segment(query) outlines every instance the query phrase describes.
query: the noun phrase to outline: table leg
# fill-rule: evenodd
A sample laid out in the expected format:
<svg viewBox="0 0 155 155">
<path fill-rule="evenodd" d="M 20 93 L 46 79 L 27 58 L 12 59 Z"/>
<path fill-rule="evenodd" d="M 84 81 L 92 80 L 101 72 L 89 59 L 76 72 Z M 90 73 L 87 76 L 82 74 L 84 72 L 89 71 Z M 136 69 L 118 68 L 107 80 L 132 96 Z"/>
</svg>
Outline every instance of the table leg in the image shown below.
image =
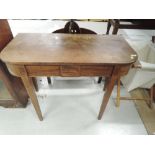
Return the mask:
<svg viewBox="0 0 155 155">
<path fill-rule="evenodd" d="M 118 29 L 118 25 L 114 25 L 114 27 L 112 33 L 113 34 L 117 34 L 119 27 Z"/>
<path fill-rule="evenodd" d="M 99 77 L 98 79 L 98 83 L 101 83 L 102 79 L 102 77 Z"/>
<path fill-rule="evenodd" d="M 32 77 L 33 84 L 35 88 L 36 92 L 37 91 L 39 90 L 37 82 L 37 79 L 34 77 Z"/>
<path fill-rule="evenodd" d="M 109 81 L 109 78 L 107 77 L 105 77 L 105 79 L 103 91 L 105 91 Z"/>
<path fill-rule="evenodd" d="M 112 74 L 111 78 L 109 78 L 109 81 L 107 85 L 105 93 L 103 99 L 100 109 L 98 117 L 99 121 L 101 119 L 103 114 L 108 102 L 112 92 L 113 88 L 118 77 L 119 72 L 119 68 L 117 67 L 115 67 Z"/>
<path fill-rule="evenodd" d="M 51 78 L 49 77 L 47 77 L 48 84 L 51 84 Z"/>
<path fill-rule="evenodd" d="M 43 119 L 42 115 L 38 101 L 37 97 L 34 90 L 34 86 L 33 83 L 32 78 L 29 77 L 25 75 L 21 77 L 23 81 L 25 87 L 28 93 L 33 105 L 38 116 L 40 121 L 44 120 Z"/>
<path fill-rule="evenodd" d="M 107 25 L 107 30 L 106 34 L 108 35 L 111 27 L 111 23 L 110 20 L 108 20 Z"/>
</svg>

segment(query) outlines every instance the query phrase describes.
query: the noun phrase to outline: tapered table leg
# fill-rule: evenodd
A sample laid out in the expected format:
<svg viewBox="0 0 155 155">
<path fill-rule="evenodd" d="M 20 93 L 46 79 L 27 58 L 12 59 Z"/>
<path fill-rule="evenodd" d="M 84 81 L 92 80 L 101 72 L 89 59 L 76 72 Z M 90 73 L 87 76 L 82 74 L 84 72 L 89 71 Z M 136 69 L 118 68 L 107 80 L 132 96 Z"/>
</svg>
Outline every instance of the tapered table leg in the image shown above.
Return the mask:
<svg viewBox="0 0 155 155">
<path fill-rule="evenodd" d="M 37 79 L 34 77 L 32 77 L 32 80 L 36 91 L 40 90 L 38 88 Z"/>
<path fill-rule="evenodd" d="M 111 26 L 110 20 L 108 20 L 107 27 L 107 31 L 106 33 L 108 36 Z"/>
<path fill-rule="evenodd" d="M 38 116 L 40 121 L 44 120 L 43 119 L 42 115 L 38 101 L 37 97 L 34 90 L 35 90 L 34 87 L 33 83 L 32 78 L 29 77 L 25 75 L 21 77 L 25 86 L 26 89 L 28 93 L 33 105 Z"/>
<path fill-rule="evenodd" d="M 102 77 L 99 77 L 98 79 L 98 83 L 101 83 L 102 79 Z"/>
<path fill-rule="evenodd" d="M 49 77 L 47 77 L 48 84 L 51 84 L 51 78 Z"/>
<path fill-rule="evenodd" d="M 107 86 L 103 99 L 100 109 L 98 117 L 99 121 L 101 119 L 103 114 L 108 102 L 112 92 L 113 88 L 118 77 L 119 69 L 118 67 L 115 67 L 112 74 L 111 78 L 109 78 L 109 82 L 108 82 Z"/>
<path fill-rule="evenodd" d="M 107 77 L 105 77 L 105 79 L 103 91 L 105 91 L 109 81 L 109 78 Z"/>
</svg>

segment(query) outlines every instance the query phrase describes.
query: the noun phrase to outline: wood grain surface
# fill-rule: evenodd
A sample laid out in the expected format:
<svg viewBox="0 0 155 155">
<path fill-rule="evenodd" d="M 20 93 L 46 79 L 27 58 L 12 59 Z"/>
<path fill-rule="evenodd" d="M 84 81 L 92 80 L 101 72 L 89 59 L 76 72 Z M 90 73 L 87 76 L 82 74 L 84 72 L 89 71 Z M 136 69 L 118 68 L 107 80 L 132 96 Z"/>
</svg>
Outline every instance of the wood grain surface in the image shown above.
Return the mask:
<svg viewBox="0 0 155 155">
<path fill-rule="evenodd" d="M 23 65 L 30 64 L 63 64 L 61 63 L 68 64 L 100 64 L 98 65 L 107 64 L 129 64 L 135 62 L 137 58 L 137 54 L 135 52 L 122 37 L 116 36 L 108 36 L 88 34 L 73 34 L 75 35 L 69 34 L 39 34 L 41 33 L 32 34 L 18 34 L 9 44 L 2 52 L 0 56 L 3 61 L 7 63 L 16 64 L 25 64 Z"/>
</svg>

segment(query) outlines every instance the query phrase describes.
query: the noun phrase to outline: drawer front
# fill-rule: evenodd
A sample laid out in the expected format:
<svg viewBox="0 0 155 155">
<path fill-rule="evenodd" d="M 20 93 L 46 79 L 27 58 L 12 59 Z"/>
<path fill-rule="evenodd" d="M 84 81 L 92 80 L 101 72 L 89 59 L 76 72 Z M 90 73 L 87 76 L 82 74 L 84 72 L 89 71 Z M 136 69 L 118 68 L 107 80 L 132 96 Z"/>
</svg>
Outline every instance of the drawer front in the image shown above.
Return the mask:
<svg viewBox="0 0 155 155">
<path fill-rule="evenodd" d="M 51 66 L 26 66 L 26 69 L 29 76 L 60 76 L 60 67 L 58 66 L 53 66 L 55 65 Z"/>
<path fill-rule="evenodd" d="M 58 66 L 54 65 L 50 66 L 37 66 L 33 65 L 35 66 L 25 66 L 26 70 L 28 74 L 28 76 L 54 76 L 71 77 L 88 76 L 111 76 L 113 68 L 113 66 L 102 66 L 86 65 L 64 65 Z M 123 68 L 122 69 L 123 71 Z"/>
<path fill-rule="evenodd" d="M 113 66 L 81 66 L 81 76 L 110 76 L 112 74 Z"/>
<path fill-rule="evenodd" d="M 76 77 L 80 76 L 80 66 L 77 66 L 73 65 L 75 66 L 68 65 L 64 65 L 60 67 L 60 70 L 61 76 L 66 77 L 71 77 L 69 76 Z"/>
</svg>

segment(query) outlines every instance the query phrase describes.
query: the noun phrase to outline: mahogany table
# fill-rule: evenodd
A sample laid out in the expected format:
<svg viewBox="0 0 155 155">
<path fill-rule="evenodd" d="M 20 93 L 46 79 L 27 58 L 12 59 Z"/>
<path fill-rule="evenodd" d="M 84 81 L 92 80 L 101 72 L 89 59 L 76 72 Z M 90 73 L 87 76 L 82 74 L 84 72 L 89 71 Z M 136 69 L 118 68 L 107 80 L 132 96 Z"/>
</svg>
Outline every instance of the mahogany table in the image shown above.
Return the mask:
<svg viewBox="0 0 155 155">
<path fill-rule="evenodd" d="M 103 101 L 100 108 L 98 119 L 101 119 L 109 99 L 114 86 L 116 80 L 122 76 L 128 73 L 131 66 L 137 59 L 137 55 L 124 39 L 123 37 L 117 36 L 109 36 L 97 35 L 89 34 L 91 35 L 77 34 L 58 34 L 30 33 L 24 34 L 18 34 L 7 46 L 0 55 L 1 59 L 5 62 L 9 70 L 12 74 L 16 76 L 21 77 L 27 91 L 37 114 L 40 120 L 43 120 L 42 114 L 39 106 L 32 79 L 32 77 L 43 76 L 60 76 L 64 77 L 95 76 L 101 76 L 110 77 L 104 94 Z"/>
</svg>

